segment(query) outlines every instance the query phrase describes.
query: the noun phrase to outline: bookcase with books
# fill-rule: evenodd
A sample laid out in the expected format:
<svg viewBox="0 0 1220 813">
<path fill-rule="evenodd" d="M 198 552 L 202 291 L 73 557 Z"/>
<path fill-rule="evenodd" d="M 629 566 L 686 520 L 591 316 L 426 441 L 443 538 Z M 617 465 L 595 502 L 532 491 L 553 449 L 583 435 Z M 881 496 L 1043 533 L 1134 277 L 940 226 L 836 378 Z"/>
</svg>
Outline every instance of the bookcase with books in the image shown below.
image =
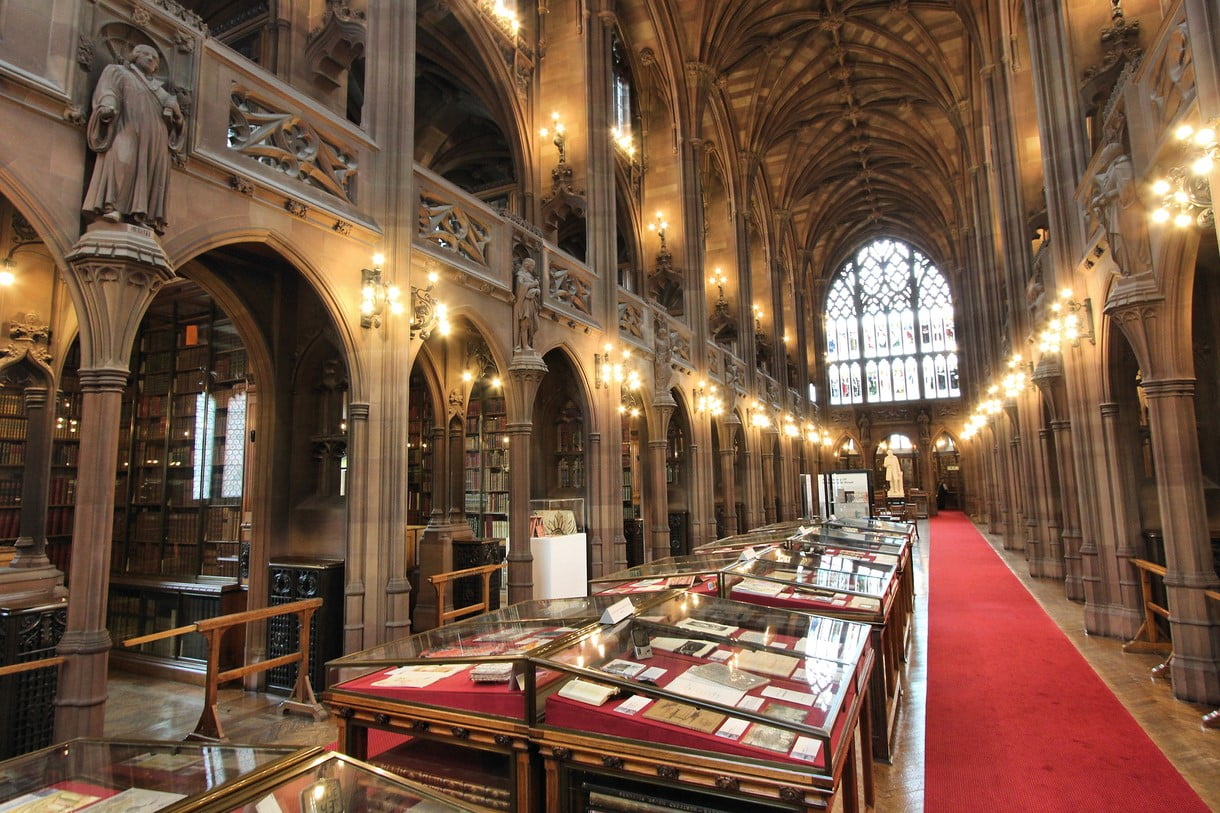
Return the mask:
<svg viewBox="0 0 1220 813">
<path fill-rule="evenodd" d="M 117 477 L 113 571 L 122 573 L 184 577 L 206 576 L 237 580 L 245 462 L 246 416 L 246 352 L 233 325 L 198 288 L 189 285 L 183 293 L 156 303 L 146 316 L 137 340 L 132 379 L 125 396 Z"/>
<path fill-rule="evenodd" d="M 71 546 L 77 485 L 77 468 L 79 452 L 82 399 L 77 372 L 79 368 L 79 342 L 74 342 L 67 354 L 54 404 L 55 417 L 48 497 L 48 511 L 46 521 L 46 553 L 52 564 L 67 576 L 70 572 Z"/>
<path fill-rule="evenodd" d="M 13 546 L 19 534 L 23 476 L 23 469 L 25 461 L 26 418 L 24 412 L 22 390 L 17 386 L 0 386 L 0 546 Z"/>
<path fill-rule="evenodd" d="M 488 384 L 479 381 L 472 393 L 467 409 L 464 460 L 465 513 L 475 538 L 507 540 L 509 533 L 509 450 L 504 397 Z"/>
<path fill-rule="evenodd" d="M 433 462 L 432 435 L 435 422 L 432 402 L 422 377 L 416 370 L 410 380 L 408 418 L 407 480 L 408 488 L 407 523 L 410 527 L 427 525 L 432 511 L 433 478 Z"/>
<path fill-rule="evenodd" d="M 577 492 L 583 493 L 586 481 L 586 467 L 584 441 L 584 423 L 583 416 L 574 401 L 568 399 L 559 410 L 555 421 L 554 462 L 554 482 L 556 494 L 565 496 Z"/>
</svg>

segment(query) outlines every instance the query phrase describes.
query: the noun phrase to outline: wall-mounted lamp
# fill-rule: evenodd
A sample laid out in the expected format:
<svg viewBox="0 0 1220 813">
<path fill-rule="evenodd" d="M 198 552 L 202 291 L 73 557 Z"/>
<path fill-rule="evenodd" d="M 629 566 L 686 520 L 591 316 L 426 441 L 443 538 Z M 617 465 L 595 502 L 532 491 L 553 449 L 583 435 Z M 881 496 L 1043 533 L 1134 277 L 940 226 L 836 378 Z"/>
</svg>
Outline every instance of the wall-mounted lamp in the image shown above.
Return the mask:
<svg viewBox="0 0 1220 813">
<path fill-rule="evenodd" d="M 1050 318 L 1038 336 L 1039 348 L 1042 353 L 1058 353 L 1066 342 L 1077 347 L 1082 336 L 1095 344 L 1095 337 L 1091 304 L 1091 299 L 1086 298 L 1082 303 L 1072 299 L 1072 290 L 1065 288 L 1060 293 L 1059 299 L 1049 305 Z"/>
<path fill-rule="evenodd" d="M 1007 364 L 1008 372 L 1002 380 L 1000 386 L 1006 398 L 1016 398 L 1024 390 L 1027 379 L 1027 370 L 1029 363 L 1024 361 L 1020 354 L 1015 354 Z"/>
<path fill-rule="evenodd" d="M 505 0 L 492 0 L 492 2 L 480 4 L 487 10 L 506 33 L 510 33 L 514 36 L 518 34 L 521 23 L 514 9 L 509 8 Z"/>
<path fill-rule="evenodd" d="M 616 355 L 612 344 L 605 344 L 603 353 L 595 353 L 595 388 L 608 388 L 615 384 L 619 385 L 629 390 L 639 389 L 642 385 L 642 380 L 638 371 L 633 367 L 633 359 L 629 349 L 622 350 Z"/>
<path fill-rule="evenodd" d="M 796 423 L 794 417 L 789 414 L 784 414 L 782 421 L 783 428 L 782 430 L 785 435 L 789 437 L 800 437 L 800 429 Z"/>
<path fill-rule="evenodd" d="M 760 305 L 754 304 L 752 307 L 755 324 L 755 329 L 757 333 L 762 333 L 761 320 L 763 315 L 763 311 Z"/>
<path fill-rule="evenodd" d="M 636 147 L 631 133 L 629 128 L 620 128 L 616 126 L 611 128 L 611 138 L 616 148 L 630 160 L 634 160 L 636 152 Z"/>
<path fill-rule="evenodd" d="M 398 314 L 402 312 L 402 305 L 400 301 L 400 292 L 397 286 L 390 284 L 383 279 L 382 270 L 385 256 L 379 253 L 372 257 L 372 268 L 361 269 L 362 282 L 361 295 L 361 326 L 365 328 L 381 327 L 381 315 L 388 307 L 390 314 Z"/>
<path fill-rule="evenodd" d="M 723 414 L 725 409 L 723 400 L 720 396 L 717 386 L 701 380 L 692 391 L 696 412 L 705 413 L 715 417 Z"/>
<path fill-rule="evenodd" d="M 559 164 L 563 165 L 566 161 L 566 133 L 564 124 L 560 120 L 559 113 L 554 111 L 551 115 L 552 125 L 549 129 L 545 127 L 540 129 L 540 134 L 544 139 L 553 134 L 553 142 L 557 148 L 559 159 Z"/>
<path fill-rule="evenodd" d="M 1220 144 L 1217 140 L 1217 130 L 1220 126 L 1220 118 L 1197 130 L 1185 123 L 1175 131 L 1175 139 L 1189 145 L 1186 158 L 1190 166 L 1176 166 L 1170 169 L 1166 177 L 1156 180 L 1152 186 L 1153 194 L 1161 198 L 1161 205 L 1152 212 L 1152 220 L 1158 223 L 1173 222 L 1176 227 L 1184 228 L 1195 224 L 1202 228 L 1211 228 L 1214 224 L 1214 211 L 1209 176 L 1220 157 Z"/>
<path fill-rule="evenodd" d="M 434 297 L 432 290 L 439 278 L 437 272 L 431 272 L 427 275 L 428 285 L 423 288 L 411 288 L 412 309 L 410 330 L 412 338 L 418 337 L 426 341 L 433 329 L 443 336 L 448 336 L 451 327 L 447 315 L 447 306 Z"/>
<path fill-rule="evenodd" d="M 770 427 L 771 421 L 765 407 L 761 402 L 755 401 L 750 411 L 750 421 L 753 426 L 760 428 Z"/>
<path fill-rule="evenodd" d="M 668 225 L 664 218 L 663 213 L 658 210 L 655 214 L 654 222 L 648 225 L 648 230 L 657 233 L 660 239 L 660 252 L 664 253 L 667 252 L 666 237 L 666 232 Z"/>
<path fill-rule="evenodd" d="M 725 302 L 724 290 L 724 286 L 727 282 L 727 277 L 720 267 L 716 267 L 708 279 L 710 283 L 717 286 L 718 292 L 718 297 L 717 304 Z"/>
</svg>

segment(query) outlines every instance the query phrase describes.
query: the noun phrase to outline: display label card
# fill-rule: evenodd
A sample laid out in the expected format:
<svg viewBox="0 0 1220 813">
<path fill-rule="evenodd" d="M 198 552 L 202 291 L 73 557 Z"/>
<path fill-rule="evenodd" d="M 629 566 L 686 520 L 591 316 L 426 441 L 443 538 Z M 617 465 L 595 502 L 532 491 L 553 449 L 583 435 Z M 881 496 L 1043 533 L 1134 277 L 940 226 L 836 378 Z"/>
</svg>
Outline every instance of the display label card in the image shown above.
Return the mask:
<svg viewBox="0 0 1220 813">
<path fill-rule="evenodd" d="M 812 694 L 785 689 L 774 686 L 767 686 L 762 691 L 763 696 L 774 699 L 799 705 L 812 706 L 816 701 L 816 696 Z"/>
<path fill-rule="evenodd" d="M 604 625 L 610 625 L 618 623 L 631 615 L 634 611 L 634 606 L 629 598 L 625 598 L 606 608 L 601 617 L 600 623 Z"/>
<path fill-rule="evenodd" d="M 738 718 L 730 718 L 716 732 L 716 736 L 726 738 L 732 740 L 738 740 L 745 731 L 749 724 L 746 720 Z"/>
<path fill-rule="evenodd" d="M 372 686 L 399 688 L 421 688 L 426 687 L 440 680 L 471 668 L 469 664 L 428 664 L 426 665 L 412 665 L 397 667 L 391 670 L 381 679 L 374 682 Z"/>
<path fill-rule="evenodd" d="M 636 680 L 657 683 L 662 676 L 668 671 L 660 667 L 651 667 L 636 676 Z"/>
<path fill-rule="evenodd" d="M 791 753 L 791 757 L 808 761 L 815 761 L 822 745 L 821 741 L 810 737 L 798 736 L 795 744 Z"/>
<path fill-rule="evenodd" d="M 764 698 L 756 695 L 746 695 L 736 706 L 743 710 L 753 712 L 759 712 L 764 704 Z"/>
<path fill-rule="evenodd" d="M 792 680 L 800 682 L 807 682 L 807 673 L 803 667 L 795 670 L 792 676 Z"/>
<path fill-rule="evenodd" d="M 653 700 L 645 695 L 634 695 L 624 701 L 615 708 L 617 712 L 629 715 L 636 714 L 648 706 Z"/>
<path fill-rule="evenodd" d="M 750 546 L 742 549 L 738 559 L 738 561 L 745 561 L 754 558 L 757 554 L 754 547 Z"/>
<path fill-rule="evenodd" d="M 708 658 L 713 661 L 722 662 L 726 661 L 732 657 L 733 653 L 729 650 L 718 650 L 709 654 Z"/>
</svg>

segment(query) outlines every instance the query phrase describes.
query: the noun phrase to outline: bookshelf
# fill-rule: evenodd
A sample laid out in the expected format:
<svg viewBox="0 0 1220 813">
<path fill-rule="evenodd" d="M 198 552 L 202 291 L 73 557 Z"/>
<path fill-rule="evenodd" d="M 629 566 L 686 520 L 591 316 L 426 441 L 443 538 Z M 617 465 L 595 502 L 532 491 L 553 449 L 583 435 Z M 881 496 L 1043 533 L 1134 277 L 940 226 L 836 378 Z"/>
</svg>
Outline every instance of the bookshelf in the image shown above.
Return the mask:
<svg viewBox="0 0 1220 813">
<path fill-rule="evenodd" d="M 0 545 L 13 546 L 19 534 L 27 422 L 24 412 L 22 390 L 15 386 L 0 386 Z"/>
<path fill-rule="evenodd" d="M 584 439 L 584 425 L 583 416 L 574 402 L 569 398 L 559 410 L 555 420 L 554 470 L 554 482 L 558 494 L 565 495 L 575 491 L 584 491 L 586 478 Z"/>
<path fill-rule="evenodd" d="M 467 409 L 464 458 L 465 510 L 467 520 L 476 538 L 506 540 L 508 536 L 509 514 L 509 451 L 504 397 L 486 384 L 479 382 L 472 393 Z"/>
<path fill-rule="evenodd" d="M 409 526 L 428 525 L 432 510 L 433 478 L 433 465 L 432 434 L 435 423 L 431 398 L 421 375 L 417 371 L 410 377 L 408 421 L 407 478 L 408 491 L 407 520 Z"/>
<path fill-rule="evenodd" d="M 192 285 L 173 297 L 154 303 L 142 324 L 132 368 L 134 373 L 125 398 L 117 475 L 113 571 L 127 574 L 237 579 L 245 469 L 247 355 L 233 324 L 200 289 Z"/>
<path fill-rule="evenodd" d="M 73 342 L 67 354 L 54 404 L 55 418 L 52 447 L 46 525 L 46 553 L 52 564 L 67 576 L 70 572 L 70 558 L 77 484 L 77 469 L 79 452 L 82 399 L 78 378 L 79 360 L 79 342 Z"/>
</svg>

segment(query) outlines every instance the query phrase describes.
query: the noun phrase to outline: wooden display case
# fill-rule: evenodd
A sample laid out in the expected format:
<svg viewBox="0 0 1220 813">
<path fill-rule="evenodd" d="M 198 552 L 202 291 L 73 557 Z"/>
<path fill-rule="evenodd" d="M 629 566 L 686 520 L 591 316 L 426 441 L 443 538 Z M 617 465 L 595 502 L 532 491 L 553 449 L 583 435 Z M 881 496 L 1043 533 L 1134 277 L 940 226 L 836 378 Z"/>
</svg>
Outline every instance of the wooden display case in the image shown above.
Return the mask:
<svg viewBox="0 0 1220 813">
<path fill-rule="evenodd" d="M 871 739 L 867 709 L 874 653 L 868 625 L 685 593 L 672 593 L 637 607 L 636 613 L 612 625 L 598 625 L 532 658 L 539 719 L 534 734 L 546 771 L 545 810 L 630 809 L 629 804 L 646 801 L 652 810 L 738 811 L 748 809 L 800 811 L 829 809 L 840 794 L 847 812 L 872 804 Z M 856 779 L 857 760 L 862 758 L 863 800 Z"/>
<path fill-rule="evenodd" d="M 332 660 L 328 665 L 328 688 L 321 697 L 337 719 L 340 751 L 491 810 L 534 811 L 539 797 L 538 771 L 529 735 L 535 714 L 533 685 L 537 677 L 526 658 L 568 639 L 597 620 L 615 598 L 598 597 L 529 601 Z"/>
<path fill-rule="evenodd" d="M 720 596 L 734 600 L 850 620 L 868 624 L 879 664 L 873 675 L 873 753 L 880 760 L 889 762 L 891 756 L 890 740 L 901 695 L 900 679 L 907 640 L 909 606 L 899 573 L 899 558 L 893 554 L 831 549 L 815 554 L 772 548 L 724 569 L 720 579 Z"/>
</svg>

